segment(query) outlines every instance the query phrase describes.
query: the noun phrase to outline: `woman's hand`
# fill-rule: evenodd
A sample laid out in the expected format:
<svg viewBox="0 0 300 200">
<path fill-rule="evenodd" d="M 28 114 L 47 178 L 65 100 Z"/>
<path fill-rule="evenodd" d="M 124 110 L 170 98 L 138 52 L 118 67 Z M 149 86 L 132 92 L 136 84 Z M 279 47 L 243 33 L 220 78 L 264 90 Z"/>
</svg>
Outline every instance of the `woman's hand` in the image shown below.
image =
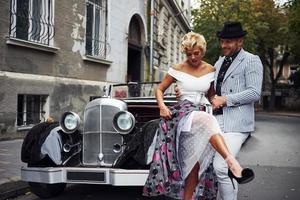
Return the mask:
<svg viewBox="0 0 300 200">
<path fill-rule="evenodd" d="M 168 107 L 164 105 L 165 106 L 161 106 L 160 109 L 160 116 L 166 119 L 171 119 L 172 118 L 172 114 Z"/>
<path fill-rule="evenodd" d="M 211 103 L 213 107 L 213 110 L 224 107 L 225 105 L 226 107 L 226 97 L 224 96 L 219 96 L 215 95 L 211 100 Z"/>
</svg>

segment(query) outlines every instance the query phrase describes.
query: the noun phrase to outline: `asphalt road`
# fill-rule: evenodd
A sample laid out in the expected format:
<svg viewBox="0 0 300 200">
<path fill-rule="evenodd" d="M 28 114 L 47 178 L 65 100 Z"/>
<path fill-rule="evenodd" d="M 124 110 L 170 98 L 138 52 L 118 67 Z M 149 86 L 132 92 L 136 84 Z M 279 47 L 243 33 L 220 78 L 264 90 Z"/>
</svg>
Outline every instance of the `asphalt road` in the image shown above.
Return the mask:
<svg viewBox="0 0 300 200">
<path fill-rule="evenodd" d="M 241 200 L 296 200 L 300 199 L 300 158 L 299 154 L 300 150 L 300 118 L 294 117 L 272 116 L 259 114 L 256 118 L 256 131 L 247 141 L 239 155 L 239 159 L 242 165 L 250 167 L 254 169 L 256 177 L 253 181 L 245 185 L 240 185 L 238 199 Z M 115 187 L 95 185 L 71 185 L 66 190 L 63 195 L 52 199 L 59 200 L 71 199 L 74 200 L 121 200 L 139 200 L 150 199 L 141 197 L 142 187 Z M 22 200 L 37 200 L 39 198 L 32 194 L 28 193 L 15 199 Z"/>
<path fill-rule="evenodd" d="M 238 158 L 243 166 L 251 166 L 255 171 L 256 177 L 253 181 L 246 185 L 240 185 L 239 199 L 244 200 L 282 200 L 286 199 L 293 200 L 300 200 L 300 118 L 292 117 L 258 115 L 256 118 L 256 131 L 243 147 Z"/>
</svg>

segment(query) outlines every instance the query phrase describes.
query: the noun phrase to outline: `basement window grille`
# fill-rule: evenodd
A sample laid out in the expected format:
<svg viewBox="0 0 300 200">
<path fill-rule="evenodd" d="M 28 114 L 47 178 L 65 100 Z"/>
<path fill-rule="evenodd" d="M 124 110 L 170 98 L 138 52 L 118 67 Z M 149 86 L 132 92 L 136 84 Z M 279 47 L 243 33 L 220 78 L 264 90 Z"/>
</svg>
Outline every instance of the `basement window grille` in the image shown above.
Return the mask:
<svg viewBox="0 0 300 200">
<path fill-rule="evenodd" d="M 20 126 L 24 126 L 36 124 L 46 121 L 48 113 L 47 110 L 47 102 L 48 96 L 46 95 L 35 95 L 23 94 L 19 94 L 18 96 L 17 109 L 17 125 Z"/>
</svg>

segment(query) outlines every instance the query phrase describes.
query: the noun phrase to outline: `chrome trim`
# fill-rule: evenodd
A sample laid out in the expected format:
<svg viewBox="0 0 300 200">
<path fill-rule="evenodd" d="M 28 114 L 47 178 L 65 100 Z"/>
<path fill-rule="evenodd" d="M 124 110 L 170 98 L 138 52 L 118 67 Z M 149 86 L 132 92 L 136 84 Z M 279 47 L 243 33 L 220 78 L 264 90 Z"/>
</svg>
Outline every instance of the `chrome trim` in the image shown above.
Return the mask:
<svg viewBox="0 0 300 200">
<path fill-rule="evenodd" d="M 115 116 L 113 118 L 113 127 L 119 134 L 124 135 L 125 135 L 131 132 L 135 126 L 136 122 L 135 118 L 132 113 L 129 112 L 125 110 L 122 110 L 115 114 Z M 123 114 L 129 115 L 130 119 L 132 122 L 131 126 L 130 128 L 126 130 L 122 130 L 119 126 L 117 122 L 118 118 Z"/>
<path fill-rule="evenodd" d="M 36 182 L 53 184 L 54 183 L 67 183 L 90 184 L 101 184 L 117 186 L 143 186 L 148 176 L 149 170 L 132 170 L 109 168 L 103 168 L 69 167 L 49 167 L 45 168 L 37 167 L 21 167 L 21 180 L 28 182 Z M 88 173 L 99 173 L 104 172 L 104 181 L 93 181 L 67 180 L 67 172 L 79 173 L 83 172 Z"/>
<path fill-rule="evenodd" d="M 117 107 L 122 110 L 126 110 L 127 108 L 127 106 L 125 102 L 121 100 L 110 98 L 97 98 L 90 102 L 86 105 L 85 110 L 89 109 L 96 106 L 103 105 L 103 104 Z"/>
<path fill-rule="evenodd" d="M 113 141 L 122 144 L 123 140 L 122 136 L 115 131 L 113 127 L 108 124 L 108 123 L 112 122 L 115 112 L 119 112 L 121 110 L 127 110 L 127 104 L 121 100 L 104 97 L 95 99 L 87 104 L 84 111 L 83 141 L 83 161 L 82 159 L 83 164 L 91 166 L 96 166 L 111 167 L 112 165 L 115 153 L 115 159 L 119 155 L 112 151 L 113 155 L 109 154 L 108 156 L 105 152 L 107 152 L 103 146 L 105 144 L 107 145 L 111 143 L 103 140 L 108 137 Z M 92 155 L 96 153 L 104 153 L 107 158 L 101 161 L 95 157 L 93 160 Z M 106 111 L 104 110 L 110 107 L 114 110 L 112 115 L 107 115 Z M 89 118 L 94 111 L 93 124 Z M 94 143 L 93 150 L 89 149 L 91 145 L 88 143 Z M 96 138 L 93 139 L 91 134 L 95 134 Z M 104 115 L 107 118 L 103 118 Z M 113 148 L 111 145 L 111 149 Z"/>
<path fill-rule="evenodd" d="M 66 112 L 64 112 L 61 117 L 59 123 L 61 127 L 64 132 L 69 134 L 73 133 L 77 130 L 78 130 L 80 126 L 81 120 L 78 114 L 74 112 L 68 111 Z M 67 128 L 66 129 L 65 122 L 66 121 L 64 121 L 66 117 L 67 116 L 69 115 L 73 115 L 75 117 L 76 121 L 76 126 L 75 128 L 71 130 Z"/>
</svg>

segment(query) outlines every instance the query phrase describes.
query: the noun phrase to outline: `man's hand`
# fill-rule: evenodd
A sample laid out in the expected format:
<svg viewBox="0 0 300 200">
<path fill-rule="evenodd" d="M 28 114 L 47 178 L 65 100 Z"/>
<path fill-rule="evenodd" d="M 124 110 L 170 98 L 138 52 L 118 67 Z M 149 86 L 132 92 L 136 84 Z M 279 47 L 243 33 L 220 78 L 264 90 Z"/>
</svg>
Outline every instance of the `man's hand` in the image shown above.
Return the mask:
<svg viewBox="0 0 300 200">
<path fill-rule="evenodd" d="M 178 100 L 180 99 L 181 93 L 178 86 L 176 85 L 174 89 L 177 101 Z"/>
<path fill-rule="evenodd" d="M 172 118 L 172 114 L 168 107 L 164 105 L 165 106 L 160 107 L 160 116 L 166 119 L 171 119 Z"/>
<path fill-rule="evenodd" d="M 222 108 L 220 107 L 226 106 L 226 97 L 224 96 L 219 96 L 215 95 L 211 100 L 212 105 L 213 109 Z"/>
</svg>

